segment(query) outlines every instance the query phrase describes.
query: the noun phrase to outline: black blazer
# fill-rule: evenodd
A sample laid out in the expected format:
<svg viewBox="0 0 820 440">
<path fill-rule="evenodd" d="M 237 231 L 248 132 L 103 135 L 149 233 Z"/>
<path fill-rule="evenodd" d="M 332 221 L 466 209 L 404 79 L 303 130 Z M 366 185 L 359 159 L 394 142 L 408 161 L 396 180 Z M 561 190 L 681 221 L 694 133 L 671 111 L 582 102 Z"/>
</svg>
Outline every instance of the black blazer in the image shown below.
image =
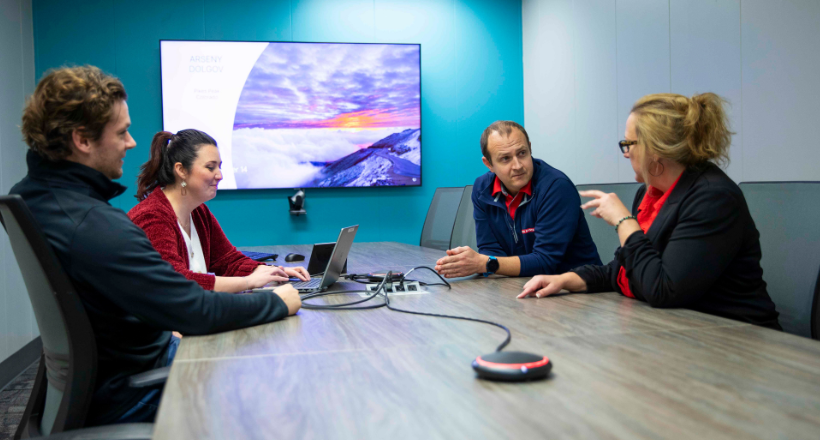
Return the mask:
<svg viewBox="0 0 820 440">
<path fill-rule="evenodd" d="M 700 167 L 690 167 L 685 170 L 646 234 L 640 231 L 631 234 L 623 246 L 617 249 L 613 261 L 603 266 L 583 266 L 572 270 L 586 282 L 589 292 L 620 291 L 617 280 L 620 267 L 624 266 L 631 291 L 637 299 L 645 301 L 654 307 L 682 307 L 776 329 L 782 329 L 777 321 L 778 313 L 767 292 L 760 265 L 761 253 L 759 234 L 751 217 L 744 197 L 738 186 L 716 165 L 710 163 Z M 637 192 L 631 212 L 635 215 L 647 189 L 645 185 Z"/>
</svg>

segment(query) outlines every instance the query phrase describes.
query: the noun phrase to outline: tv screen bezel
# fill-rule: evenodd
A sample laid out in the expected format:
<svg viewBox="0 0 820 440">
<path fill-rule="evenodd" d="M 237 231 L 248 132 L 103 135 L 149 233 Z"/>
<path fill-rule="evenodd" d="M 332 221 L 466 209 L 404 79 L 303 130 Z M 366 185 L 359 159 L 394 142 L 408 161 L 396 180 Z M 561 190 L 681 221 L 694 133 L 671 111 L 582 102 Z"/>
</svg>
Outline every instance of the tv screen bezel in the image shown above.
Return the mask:
<svg viewBox="0 0 820 440">
<path fill-rule="evenodd" d="M 236 43 L 278 43 L 311 44 L 378 45 L 413 46 L 417 46 L 419 53 L 419 129 L 423 134 L 422 100 L 423 96 L 422 73 L 422 43 L 384 43 L 340 42 L 298 41 L 277 41 L 255 40 L 213 40 L 191 39 L 159 39 L 158 47 L 159 63 L 159 72 L 162 130 L 165 131 L 163 82 L 162 73 L 162 41 L 175 42 Z M 308 189 L 313 190 L 336 189 L 392 188 L 419 188 L 423 186 L 422 143 L 419 144 L 419 181 L 417 185 L 394 185 L 372 186 L 345 186 L 311 187 L 294 188 L 290 187 L 246 188 L 220 188 L 219 191 L 270 191 L 296 189 Z"/>
</svg>

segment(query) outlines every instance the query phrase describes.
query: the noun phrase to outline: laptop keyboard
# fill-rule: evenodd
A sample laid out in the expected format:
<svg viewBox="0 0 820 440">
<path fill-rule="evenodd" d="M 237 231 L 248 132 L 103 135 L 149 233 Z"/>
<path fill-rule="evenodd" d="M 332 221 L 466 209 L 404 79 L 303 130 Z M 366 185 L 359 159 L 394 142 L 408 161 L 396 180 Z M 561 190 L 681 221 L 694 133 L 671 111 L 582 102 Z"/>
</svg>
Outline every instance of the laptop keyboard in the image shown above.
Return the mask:
<svg viewBox="0 0 820 440">
<path fill-rule="evenodd" d="M 314 290 L 319 288 L 321 284 L 322 278 L 313 278 L 307 281 L 292 282 L 291 284 L 295 289 L 300 290 Z"/>
</svg>

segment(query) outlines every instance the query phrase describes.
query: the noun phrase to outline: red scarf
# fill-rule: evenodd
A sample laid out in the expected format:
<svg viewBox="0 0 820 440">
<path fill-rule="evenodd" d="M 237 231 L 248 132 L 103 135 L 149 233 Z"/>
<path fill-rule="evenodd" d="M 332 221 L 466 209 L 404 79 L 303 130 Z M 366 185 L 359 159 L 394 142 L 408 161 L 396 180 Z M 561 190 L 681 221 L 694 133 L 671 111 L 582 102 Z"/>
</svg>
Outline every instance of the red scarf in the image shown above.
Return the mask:
<svg viewBox="0 0 820 440">
<path fill-rule="evenodd" d="M 649 229 L 674 188 L 680 179 L 680 175 L 664 194 L 650 185 L 638 209 L 637 220 L 642 231 L 646 233 Z M 620 266 L 617 282 L 623 294 L 628 297 L 635 298 L 635 296 L 631 291 L 624 267 Z"/>
</svg>

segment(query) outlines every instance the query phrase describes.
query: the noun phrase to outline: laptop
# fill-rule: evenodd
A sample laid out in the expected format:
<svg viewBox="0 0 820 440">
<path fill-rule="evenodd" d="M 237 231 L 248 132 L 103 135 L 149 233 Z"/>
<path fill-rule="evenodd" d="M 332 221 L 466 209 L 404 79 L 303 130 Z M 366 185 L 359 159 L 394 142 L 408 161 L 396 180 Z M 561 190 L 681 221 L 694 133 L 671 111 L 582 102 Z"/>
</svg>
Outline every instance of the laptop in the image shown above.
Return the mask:
<svg viewBox="0 0 820 440">
<path fill-rule="evenodd" d="M 342 228 L 339 236 L 333 248 L 322 278 L 313 278 L 308 281 L 291 282 L 291 285 L 301 293 L 311 293 L 325 290 L 337 281 L 346 266 L 348 255 L 358 229 L 358 225 Z"/>
<path fill-rule="evenodd" d="M 318 276 L 321 275 L 326 268 L 336 243 L 334 241 L 329 243 L 318 243 L 314 244 L 307 268 L 309 274 Z M 347 261 L 345 261 L 341 273 L 344 274 L 347 272 Z"/>
</svg>

